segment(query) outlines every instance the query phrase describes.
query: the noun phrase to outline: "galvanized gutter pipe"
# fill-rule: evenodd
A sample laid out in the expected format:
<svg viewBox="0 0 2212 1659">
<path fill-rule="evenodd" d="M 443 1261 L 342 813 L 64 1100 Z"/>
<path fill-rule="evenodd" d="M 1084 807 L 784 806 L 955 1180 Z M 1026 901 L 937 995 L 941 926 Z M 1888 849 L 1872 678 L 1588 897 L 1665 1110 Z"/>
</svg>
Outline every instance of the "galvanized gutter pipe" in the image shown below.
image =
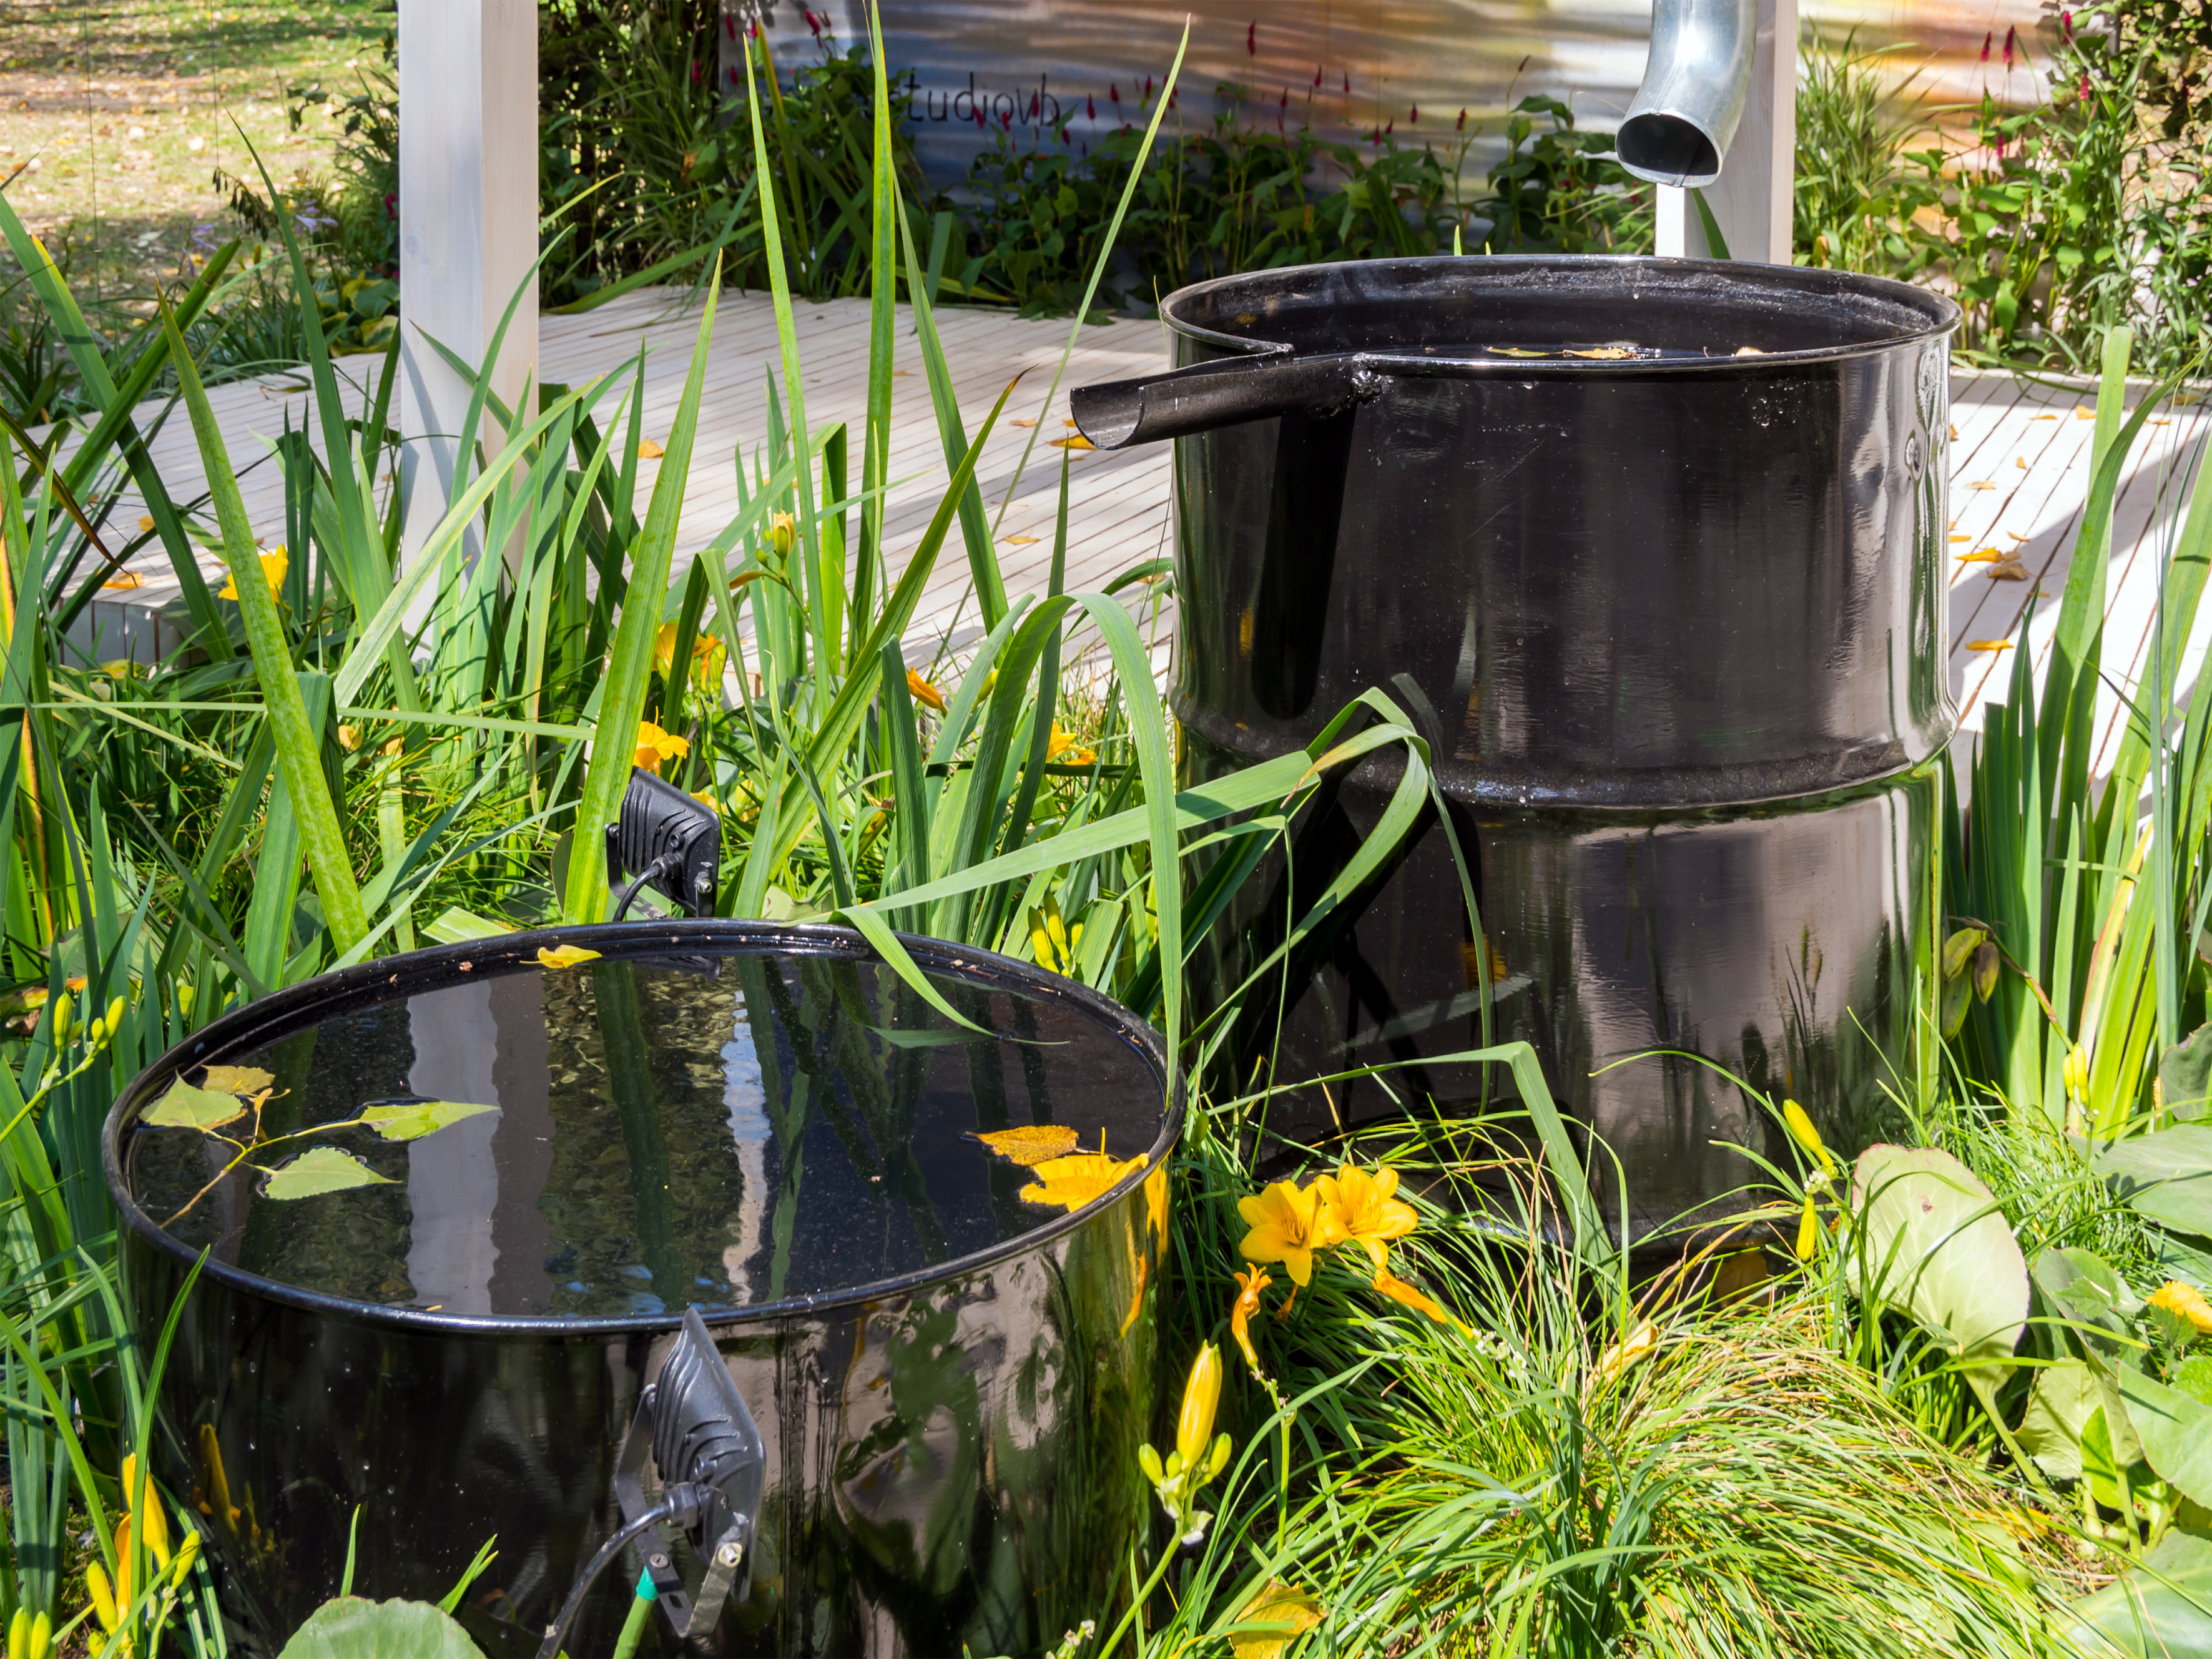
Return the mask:
<svg viewBox="0 0 2212 1659">
<path fill-rule="evenodd" d="M 1629 172 L 1649 181 L 1676 186 L 1700 186 L 1714 183 L 1745 110 L 1752 72 L 1757 21 L 1757 0 L 1656 0 L 1650 49 L 1644 81 L 1617 134 L 1617 155 Z"/>
</svg>

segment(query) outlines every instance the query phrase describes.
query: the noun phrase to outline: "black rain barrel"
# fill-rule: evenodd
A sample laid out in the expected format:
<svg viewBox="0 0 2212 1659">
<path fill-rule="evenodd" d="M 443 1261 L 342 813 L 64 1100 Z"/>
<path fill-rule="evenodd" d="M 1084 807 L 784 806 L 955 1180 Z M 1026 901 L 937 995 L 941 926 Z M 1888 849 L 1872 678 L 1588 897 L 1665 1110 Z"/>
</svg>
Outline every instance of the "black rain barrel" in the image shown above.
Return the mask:
<svg viewBox="0 0 2212 1659">
<path fill-rule="evenodd" d="M 1268 1127 L 1307 1142 L 1417 1106 L 1474 1113 L 1509 1085 L 1500 1071 L 1439 1060 L 1479 1043 L 1479 972 L 1489 968 L 1498 1038 L 1530 1041 L 1556 1096 L 1622 1158 L 1637 1231 L 1719 1200 L 1756 1173 L 1739 1146 L 1780 1157 L 1777 1131 L 1715 1067 L 1804 1105 L 1841 1147 L 1875 1139 L 1888 1115 L 1884 1084 L 1909 1094 L 1934 1056 L 1922 1042 L 1936 982 L 1937 762 L 1954 726 L 1944 670 L 1948 301 L 1895 283 L 1824 270 L 1680 259 L 1487 257 L 1351 263 L 1228 277 L 1179 290 L 1163 304 L 1175 368 L 1153 380 L 1078 389 L 1073 412 L 1101 447 L 1174 439 L 1178 609 L 1175 696 L 1188 782 L 1303 746 L 1355 696 L 1374 688 L 1395 698 L 1428 738 L 1490 939 L 1481 963 L 1446 840 L 1430 821 L 1398 869 L 1291 962 L 1282 1003 L 1255 995 L 1227 1054 L 1240 1092 L 1271 1054 L 1284 1082 L 1389 1064 L 1391 1076 L 1304 1089 L 1270 1105 Z M 1398 770 L 1382 754 L 1334 782 L 1291 850 L 1246 885 L 1215 935 L 1214 986 L 1235 986 L 1282 934 L 1374 825 Z"/>
<path fill-rule="evenodd" d="M 388 958 L 310 981 L 217 1020 L 133 1081 L 107 1120 L 104 1157 L 124 1218 L 124 1276 L 149 1343 L 204 1247 L 163 1379 L 158 1470 L 213 1534 L 229 1611 L 270 1651 L 339 1584 L 359 1508 L 357 1594 L 438 1599 L 489 1539 L 499 1553 L 461 1612 L 491 1654 L 531 1653 L 582 1566 L 619 1524 L 613 1487 L 626 1432 L 693 1306 L 757 1430 L 761 1493 L 745 1583 L 696 1652 L 789 1656 L 1036 1653 L 1112 1603 L 1149 1496 L 1134 1458 L 1155 1405 L 1155 1288 L 1167 1218 L 1164 1160 L 1181 1125 L 1158 1036 L 1124 1009 L 1084 988 L 989 953 L 918 939 L 907 946 L 933 986 L 981 1034 L 947 1020 L 847 929 L 680 921 L 517 934 Z M 179 1080 L 227 1092 L 271 1135 L 330 1125 L 209 1184 L 234 1151 L 196 1130 L 140 1121 Z M 1073 1209 L 1023 1197 L 1041 1176 L 975 1136 L 1032 1127 L 1029 1156 L 1106 1154 L 1124 1166 Z M 308 1148 L 342 1150 L 382 1181 L 309 1198 L 271 1197 L 264 1172 Z M 572 1656 L 610 1652 L 645 1559 L 635 1552 L 604 1574 L 566 1646 Z M 355 1118 L 430 1100 L 489 1107 L 416 1140 L 387 1141 Z M 542 966 L 538 951 L 569 944 L 602 953 L 570 968 Z M 696 1591 L 702 1564 L 678 1547 L 672 1567 Z M 644 1650 L 679 1650 L 657 1614 Z"/>
</svg>

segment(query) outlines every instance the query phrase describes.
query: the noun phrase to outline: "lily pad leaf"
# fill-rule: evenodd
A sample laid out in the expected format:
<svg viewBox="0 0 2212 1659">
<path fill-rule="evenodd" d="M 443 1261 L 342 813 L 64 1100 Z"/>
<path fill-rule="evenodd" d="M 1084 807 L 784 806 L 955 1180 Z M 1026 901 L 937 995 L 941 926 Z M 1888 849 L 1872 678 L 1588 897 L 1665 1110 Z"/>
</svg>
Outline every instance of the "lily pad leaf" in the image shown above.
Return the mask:
<svg viewBox="0 0 2212 1659">
<path fill-rule="evenodd" d="M 283 1650 L 279 1659 L 481 1659 L 479 1650 L 456 1621 L 432 1604 L 395 1600 L 380 1602 L 344 1596 L 322 1604 L 295 1633 Z"/>
<path fill-rule="evenodd" d="M 2212 1124 L 2191 1123 L 2122 1141 L 2100 1152 L 2094 1160 L 2098 1171 L 2114 1181 L 2117 1194 L 2142 1214 L 2192 1234 L 2212 1235 Z"/>
<path fill-rule="evenodd" d="M 2199 1504 L 2212 1505 L 2212 1406 L 2130 1368 L 2121 1367 L 2115 1375 L 2116 1388 L 2126 1402 L 2128 1417 L 2142 1443 L 2143 1458 L 2158 1475 Z"/>
<path fill-rule="evenodd" d="M 2212 1534 L 2177 1526 L 2124 1578 L 2074 1605 L 2079 1624 L 2072 1644 L 2084 1651 L 2106 1651 L 2104 1638 L 2123 1654 L 2161 1659 L 2212 1654 Z"/>
<path fill-rule="evenodd" d="M 499 1110 L 499 1107 L 486 1104 L 428 1100 L 373 1103 L 361 1110 L 354 1121 L 371 1127 L 386 1141 L 407 1141 L 420 1139 L 468 1118 Z"/>
<path fill-rule="evenodd" d="M 212 1130 L 244 1115 L 245 1108 L 236 1095 L 194 1086 L 179 1078 L 156 1103 L 144 1112 L 140 1121 L 149 1127 L 186 1128 L 203 1131 Z"/>
<path fill-rule="evenodd" d="M 213 1064 L 204 1067 L 201 1086 L 210 1091 L 248 1097 L 274 1085 L 274 1075 L 261 1067 Z"/>
<path fill-rule="evenodd" d="M 1854 1267 L 1869 1281 L 1862 1291 L 1869 1300 L 1895 1307 L 1942 1339 L 1960 1363 L 1964 1379 L 1986 1396 L 2002 1382 L 2026 1326 L 2030 1304 L 2028 1264 L 1988 1188 L 1959 1160 L 1938 1150 L 1876 1145 L 1862 1154 L 1855 1164 L 1850 1202 L 1859 1221 Z"/>
<path fill-rule="evenodd" d="M 1075 1151 L 1079 1137 L 1077 1130 L 1067 1126 L 1026 1125 L 998 1131 L 975 1133 L 973 1137 L 994 1152 L 1024 1167 L 1036 1167 Z"/>
<path fill-rule="evenodd" d="M 281 1165 L 270 1175 L 261 1188 L 264 1196 L 280 1200 L 301 1199 L 372 1184 L 392 1184 L 387 1177 L 380 1175 L 356 1157 L 331 1147 L 318 1147 L 303 1153 Z"/>
</svg>

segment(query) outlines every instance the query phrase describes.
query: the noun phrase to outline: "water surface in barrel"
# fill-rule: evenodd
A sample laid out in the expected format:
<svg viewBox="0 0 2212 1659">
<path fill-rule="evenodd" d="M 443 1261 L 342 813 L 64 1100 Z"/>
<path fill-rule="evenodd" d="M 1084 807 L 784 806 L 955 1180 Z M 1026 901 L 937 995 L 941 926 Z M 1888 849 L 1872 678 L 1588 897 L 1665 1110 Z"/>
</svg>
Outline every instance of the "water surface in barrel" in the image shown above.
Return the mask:
<svg viewBox="0 0 2212 1659">
<path fill-rule="evenodd" d="M 1148 1151 L 1162 1124 L 1160 1085 L 1139 1051 L 1075 1006 L 998 983 L 935 976 L 939 993 L 991 1037 L 978 1037 L 944 1018 L 885 965 L 838 957 L 739 955 L 595 960 L 556 971 L 530 964 L 349 1009 L 182 1074 L 163 1127 L 140 1122 L 125 1149 L 131 1191 L 149 1215 L 183 1243 L 262 1278 L 345 1297 L 459 1313 L 575 1316 L 744 1306 L 847 1289 L 958 1258 L 1047 1223 L 1092 1182 Z M 356 1184 L 313 1192 L 325 1171 Z"/>
</svg>

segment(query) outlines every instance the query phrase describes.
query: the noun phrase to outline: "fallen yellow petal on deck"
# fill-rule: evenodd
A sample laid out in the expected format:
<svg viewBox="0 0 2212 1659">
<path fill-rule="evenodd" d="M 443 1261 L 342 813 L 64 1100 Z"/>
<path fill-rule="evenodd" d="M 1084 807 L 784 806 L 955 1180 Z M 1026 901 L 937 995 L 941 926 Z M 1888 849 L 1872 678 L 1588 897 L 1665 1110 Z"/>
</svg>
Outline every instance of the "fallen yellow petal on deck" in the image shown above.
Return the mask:
<svg viewBox="0 0 2212 1659">
<path fill-rule="evenodd" d="M 1070 1153 L 1078 1144 L 1079 1133 L 1073 1127 L 1058 1125 L 1026 1125 L 999 1131 L 973 1133 L 972 1137 L 994 1153 L 1031 1169 Z"/>
<path fill-rule="evenodd" d="M 1037 420 L 1017 418 L 1009 422 L 1014 427 L 1028 428 L 1036 427 L 1038 423 Z"/>
<path fill-rule="evenodd" d="M 139 587 L 143 585 L 141 578 L 135 574 L 127 570 L 120 570 L 102 584 L 104 589 L 118 591 L 130 591 Z"/>
<path fill-rule="evenodd" d="M 1954 533 L 1948 536 L 1948 540 L 1952 543 L 1969 542 L 1973 538 L 1970 536 L 1960 533 Z"/>
<path fill-rule="evenodd" d="M 638 451 L 639 458 L 642 459 L 658 459 L 665 455 L 664 447 L 659 443 L 649 439 L 641 441 Z"/>
<path fill-rule="evenodd" d="M 2028 465 L 2024 458 L 2016 458 L 2016 465 L 2022 471 L 2027 470 Z"/>
<path fill-rule="evenodd" d="M 1966 648 L 1970 651 L 1980 653 L 1998 653 L 2012 648 L 2014 642 L 2009 640 L 1967 641 Z"/>
<path fill-rule="evenodd" d="M 1969 483 L 1968 488 L 1978 490 L 1992 490 L 1997 487 L 1992 483 L 1984 481 L 1976 481 Z"/>
<path fill-rule="evenodd" d="M 1003 538 L 1007 545 L 1026 545 L 1036 543 L 1040 538 L 1030 535 L 1023 534 L 1012 536 Z"/>
<path fill-rule="evenodd" d="M 1063 438 L 1048 441 L 1048 447 L 1060 447 L 1073 451 L 1091 451 L 1097 447 L 1079 433 Z"/>
<path fill-rule="evenodd" d="M 2002 560 L 2006 556 L 1995 547 L 1985 547 L 1963 555 L 1954 556 L 1957 562 L 1996 562 Z"/>
<path fill-rule="evenodd" d="M 2045 413 L 2030 417 L 2033 421 L 2056 421 L 2058 417 L 2053 413 Z"/>
<path fill-rule="evenodd" d="M 2077 405 L 2074 410 L 2076 420 L 2093 420 L 2096 417 L 2094 407 L 2087 405 Z"/>
<path fill-rule="evenodd" d="M 142 515 L 137 521 L 138 529 L 143 532 L 150 532 L 155 527 L 154 519 L 149 515 Z"/>
</svg>

